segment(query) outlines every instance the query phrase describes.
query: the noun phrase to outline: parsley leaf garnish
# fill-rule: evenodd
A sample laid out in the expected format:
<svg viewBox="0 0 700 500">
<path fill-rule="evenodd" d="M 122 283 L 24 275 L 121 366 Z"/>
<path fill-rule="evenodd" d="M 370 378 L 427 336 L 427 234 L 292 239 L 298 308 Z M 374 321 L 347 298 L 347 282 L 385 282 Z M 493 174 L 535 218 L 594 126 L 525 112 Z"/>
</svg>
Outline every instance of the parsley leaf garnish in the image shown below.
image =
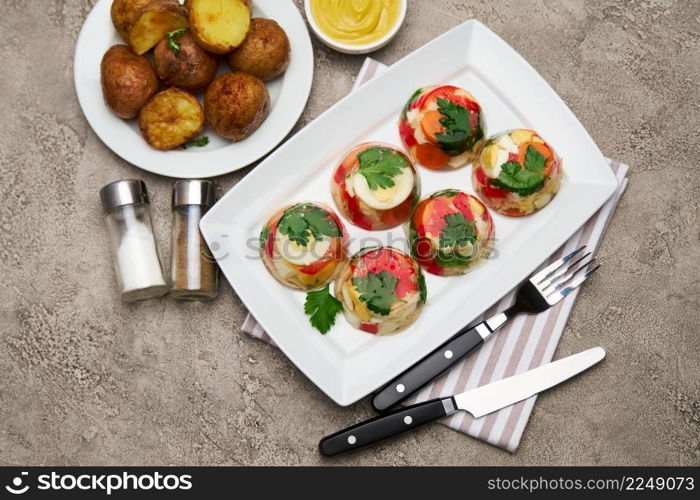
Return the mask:
<svg viewBox="0 0 700 500">
<path fill-rule="evenodd" d="M 260 249 L 264 249 L 269 235 L 269 228 L 266 224 L 262 229 L 260 234 L 259 241 L 259 245 Z"/>
<path fill-rule="evenodd" d="M 179 44 L 175 38 L 182 36 L 185 32 L 187 28 L 181 28 L 170 32 L 166 34 L 168 46 L 173 52 L 177 54 L 181 49 Z"/>
<path fill-rule="evenodd" d="M 439 237 L 439 245 L 441 249 L 447 248 L 451 248 L 463 245 L 468 242 L 473 243 L 476 239 L 475 223 L 465 218 L 461 212 L 446 215 L 444 219 L 446 226 L 441 229 Z"/>
<path fill-rule="evenodd" d="M 411 96 L 407 102 L 406 103 L 402 111 L 402 117 L 404 117 L 405 118 L 409 108 L 423 92 L 423 88 L 418 88 Z"/>
<path fill-rule="evenodd" d="M 495 186 L 515 193 L 522 196 L 527 196 L 541 189 L 544 183 L 544 169 L 546 161 L 545 157 L 531 145 L 526 150 L 524 165 L 523 169 L 518 162 L 513 161 L 507 162 L 502 165 L 498 178 L 490 180 L 490 183 Z"/>
<path fill-rule="evenodd" d="M 323 236 L 336 237 L 341 236 L 341 232 L 337 224 L 330 216 L 328 212 L 314 205 L 308 204 L 296 205 L 285 211 L 279 222 L 278 228 L 284 234 L 288 236 L 290 240 L 304 247 L 308 245 L 310 238 L 319 239 Z"/>
<path fill-rule="evenodd" d="M 305 313 L 310 316 L 310 323 L 323 334 L 327 333 L 335 323 L 335 316 L 343 310 L 342 303 L 333 296 L 330 292 L 329 285 L 326 285 L 326 287 L 320 290 L 308 292 L 304 306 Z"/>
<path fill-rule="evenodd" d="M 201 147 L 205 146 L 209 143 L 209 139 L 208 136 L 204 136 L 194 139 L 192 139 L 183 144 L 181 148 L 186 149 L 189 147 Z"/>
<path fill-rule="evenodd" d="M 366 277 L 356 277 L 352 278 L 352 284 L 360 294 L 360 300 L 366 303 L 369 310 L 381 315 L 385 316 L 390 314 L 391 306 L 398 298 L 395 292 L 396 287 L 398 283 L 398 278 L 387 271 L 382 271 L 378 274 L 369 272 Z"/>
<path fill-rule="evenodd" d="M 483 132 L 480 127 L 473 133 L 470 120 L 470 114 L 469 110 L 447 99 L 441 97 L 437 99 L 438 106 L 438 110 L 443 116 L 440 121 L 444 128 L 446 133 L 441 133 L 435 134 L 441 148 L 444 152 L 450 156 L 457 156 L 473 146 L 479 140 L 483 137 Z"/>
<path fill-rule="evenodd" d="M 425 280 L 423 273 L 419 271 L 418 276 L 419 297 L 422 303 L 425 303 L 427 299 L 427 288 Z"/>
<path fill-rule="evenodd" d="M 401 168 L 408 168 L 408 163 L 404 157 L 399 153 L 389 148 L 378 146 L 373 146 L 358 154 L 359 164 L 359 173 L 363 175 L 367 181 L 369 188 L 374 191 L 380 188 L 389 188 L 395 185 L 393 178 L 401 173 Z"/>
<path fill-rule="evenodd" d="M 451 252 L 447 252 L 439 250 L 436 253 L 434 258 L 436 263 L 442 267 L 463 267 L 468 266 L 471 260 L 471 256 L 466 256 L 459 253 Z"/>
</svg>

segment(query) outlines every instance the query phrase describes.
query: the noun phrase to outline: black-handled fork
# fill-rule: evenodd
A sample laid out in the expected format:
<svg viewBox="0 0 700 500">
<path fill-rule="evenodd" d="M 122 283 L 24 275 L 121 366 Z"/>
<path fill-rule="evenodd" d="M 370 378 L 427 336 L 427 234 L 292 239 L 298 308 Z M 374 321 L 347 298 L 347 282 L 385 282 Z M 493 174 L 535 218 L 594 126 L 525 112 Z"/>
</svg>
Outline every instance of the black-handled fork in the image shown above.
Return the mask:
<svg viewBox="0 0 700 500">
<path fill-rule="evenodd" d="M 387 384 L 374 395 L 372 404 L 376 411 L 384 411 L 405 399 L 426 384 L 441 374 L 479 346 L 488 338 L 516 315 L 521 313 L 536 314 L 544 311 L 557 303 L 587 279 L 599 266 L 594 263 L 594 257 L 588 259 L 591 253 L 580 254 L 585 249 L 585 245 L 563 257 L 534 275 L 519 287 L 513 306 L 473 327 L 466 327 L 458 332 L 454 337 Z"/>
</svg>

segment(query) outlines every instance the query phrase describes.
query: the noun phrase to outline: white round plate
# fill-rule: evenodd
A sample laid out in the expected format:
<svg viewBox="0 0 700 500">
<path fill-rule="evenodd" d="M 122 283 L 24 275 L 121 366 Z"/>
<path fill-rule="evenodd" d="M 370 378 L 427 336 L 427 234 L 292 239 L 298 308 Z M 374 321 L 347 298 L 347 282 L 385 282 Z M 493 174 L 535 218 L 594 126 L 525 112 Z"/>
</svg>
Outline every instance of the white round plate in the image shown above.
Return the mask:
<svg viewBox="0 0 700 500">
<path fill-rule="evenodd" d="M 271 112 L 258 130 L 245 140 L 233 143 L 220 137 L 208 127 L 202 132 L 211 140 L 207 146 L 161 152 L 150 147 L 143 138 L 135 120 L 123 120 L 114 115 L 104 103 L 100 81 L 100 65 L 102 57 L 110 46 L 124 43 L 118 35 L 111 22 L 110 15 L 111 0 L 99 0 L 88 16 L 81 30 L 75 53 L 74 74 L 77 95 L 84 114 L 94 131 L 109 148 L 128 162 L 153 173 L 178 178 L 202 178 L 222 175 L 244 167 L 259 159 L 276 147 L 288 134 L 299 118 L 307 102 L 313 78 L 313 54 L 311 42 L 303 17 L 291 0 L 254 0 L 253 16 L 274 19 L 287 33 L 291 47 L 291 61 L 284 75 L 267 83 L 271 99 Z M 219 73 L 228 71 L 228 65 L 222 61 Z"/>
</svg>

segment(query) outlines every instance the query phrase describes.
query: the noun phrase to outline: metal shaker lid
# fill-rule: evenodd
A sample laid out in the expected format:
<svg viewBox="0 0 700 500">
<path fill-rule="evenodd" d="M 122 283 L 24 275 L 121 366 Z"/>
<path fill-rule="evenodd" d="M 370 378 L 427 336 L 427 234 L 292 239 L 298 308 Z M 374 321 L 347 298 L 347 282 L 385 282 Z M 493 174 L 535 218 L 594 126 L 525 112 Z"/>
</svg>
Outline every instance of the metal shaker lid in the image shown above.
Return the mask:
<svg viewBox="0 0 700 500">
<path fill-rule="evenodd" d="M 214 204 L 216 197 L 216 184 L 212 181 L 208 180 L 188 179 L 178 181 L 173 185 L 172 198 L 172 204 L 173 208 L 185 205 L 200 205 L 208 208 Z"/>
<path fill-rule="evenodd" d="M 114 208 L 120 206 L 138 203 L 149 203 L 149 200 L 146 186 L 143 181 L 134 179 L 127 179 L 111 183 L 103 187 L 100 191 L 100 196 L 103 208 L 106 211 Z"/>
</svg>

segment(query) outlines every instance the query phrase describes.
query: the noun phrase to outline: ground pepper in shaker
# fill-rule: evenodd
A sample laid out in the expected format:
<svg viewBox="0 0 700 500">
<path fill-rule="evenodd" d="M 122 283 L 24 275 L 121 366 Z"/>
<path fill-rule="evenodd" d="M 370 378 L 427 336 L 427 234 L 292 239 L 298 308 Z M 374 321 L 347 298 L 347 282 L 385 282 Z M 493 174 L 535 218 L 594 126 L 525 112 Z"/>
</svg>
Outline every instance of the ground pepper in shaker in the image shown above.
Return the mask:
<svg viewBox="0 0 700 500">
<path fill-rule="evenodd" d="M 155 240 L 150 212 L 150 206 L 146 186 L 142 181 L 130 179 L 113 182 L 100 189 L 100 196 L 111 243 L 117 280 L 122 299 L 127 302 L 133 302 L 165 295 L 168 290 Z"/>
<path fill-rule="evenodd" d="M 170 292 L 174 298 L 185 300 L 210 300 L 218 296 L 218 268 L 199 229 L 200 219 L 214 203 L 216 196 L 216 185 L 210 180 L 181 180 L 174 183 L 172 195 L 173 220 L 172 231 L 171 272 L 172 287 Z"/>
</svg>

